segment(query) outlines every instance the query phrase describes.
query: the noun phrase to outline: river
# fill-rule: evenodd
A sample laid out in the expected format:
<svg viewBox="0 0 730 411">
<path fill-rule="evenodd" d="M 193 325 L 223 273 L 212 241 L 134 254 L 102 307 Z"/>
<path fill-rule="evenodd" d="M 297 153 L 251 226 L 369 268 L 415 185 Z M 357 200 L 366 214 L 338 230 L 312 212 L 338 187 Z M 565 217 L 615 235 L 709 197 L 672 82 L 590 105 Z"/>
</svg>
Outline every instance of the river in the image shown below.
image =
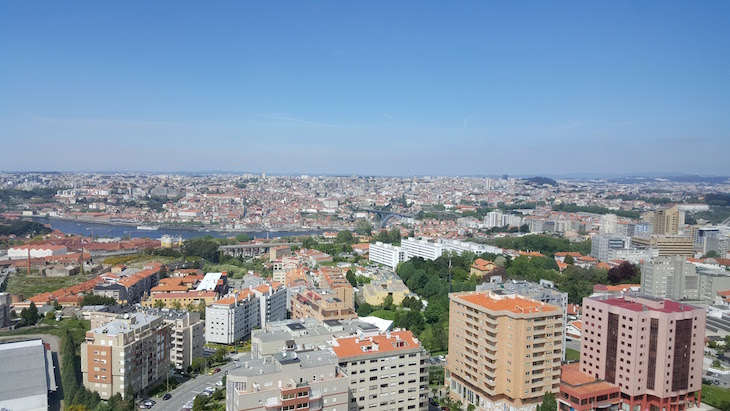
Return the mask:
<svg viewBox="0 0 730 411">
<path fill-rule="evenodd" d="M 241 232 L 231 233 L 212 231 L 202 231 L 191 229 L 173 229 L 161 228 L 157 230 L 138 230 L 136 225 L 131 224 L 125 225 L 97 223 L 82 221 L 75 221 L 55 219 L 44 217 L 33 217 L 32 220 L 39 223 L 51 225 L 52 229 L 57 229 L 66 234 L 74 234 L 88 236 L 92 236 L 92 230 L 95 238 L 106 237 L 127 237 L 131 234 L 132 238 L 145 238 L 158 239 L 164 235 L 168 235 L 174 238 L 181 237 L 185 239 L 204 236 L 208 235 L 219 238 L 233 237 Z M 321 234 L 324 230 L 316 231 L 270 231 L 246 232 L 251 238 L 281 237 L 300 236 L 304 235 Z"/>
</svg>

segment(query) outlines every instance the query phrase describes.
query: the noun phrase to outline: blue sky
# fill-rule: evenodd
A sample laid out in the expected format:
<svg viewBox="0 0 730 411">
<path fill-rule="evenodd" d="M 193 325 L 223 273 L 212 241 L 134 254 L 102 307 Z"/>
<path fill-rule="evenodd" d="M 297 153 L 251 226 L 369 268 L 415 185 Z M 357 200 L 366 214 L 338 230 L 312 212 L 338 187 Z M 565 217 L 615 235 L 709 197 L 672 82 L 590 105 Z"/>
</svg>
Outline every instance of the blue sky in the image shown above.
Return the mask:
<svg viewBox="0 0 730 411">
<path fill-rule="evenodd" d="M 560 1 L 481 2 L 236 2 L 161 1 L 153 2 L 20 2 L 0 2 L 0 137 L 4 154 L 0 170 L 115 170 L 160 171 L 244 170 L 277 173 L 330 173 L 390 175 L 591 174 L 667 173 L 730 174 L 730 1 L 622 1 L 610 2 Z"/>
</svg>

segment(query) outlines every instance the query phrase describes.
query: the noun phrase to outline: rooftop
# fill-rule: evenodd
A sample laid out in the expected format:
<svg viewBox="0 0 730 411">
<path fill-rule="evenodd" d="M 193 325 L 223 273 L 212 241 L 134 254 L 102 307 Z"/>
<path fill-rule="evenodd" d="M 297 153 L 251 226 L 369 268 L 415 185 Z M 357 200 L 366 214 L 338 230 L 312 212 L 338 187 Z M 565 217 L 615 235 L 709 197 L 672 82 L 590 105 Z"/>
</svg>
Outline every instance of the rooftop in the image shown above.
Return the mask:
<svg viewBox="0 0 730 411">
<path fill-rule="evenodd" d="M 338 338 L 334 340 L 332 350 L 340 359 L 365 355 L 390 352 L 420 348 L 420 343 L 409 330 L 403 330 L 367 337 L 355 336 Z"/>
<path fill-rule="evenodd" d="M 488 291 L 479 291 L 453 295 L 452 298 L 459 299 L 474 304 L 492 311 L 506 311 L 518 314 L 529 314 L 543 312 L 557 311 L 558 307 L 520 296 L 516 294 L 502 295 Z"/>
<path fill-rule="evenodd" d="M 55 381 L 52 364 L 48 364 L 50 357 L 44 347 L 41 339 L 4 343 L 0 344 L 0 384 L 0 398 L 8 400 L 28 397 L 28 409 L 35 408 L 45 408 L 47 404 L 47 397 L 48 391 L 55 391 Z M 40 398 L 32 398 L 37 396 Z"/>
<path fill-rule="evenodd" d="M 697 310 L 704 310 L 701 308 L 687 304 L 678 302 L 672 300 L 653 297 L 646 295 L 638 294 L 627 295 L 612 297 L 604 297 L 600 296 L 594 297 L 588 297 L 592 300 L 601 302 L 601 303 L 626 309 L 637 312 L 642 311 L 654 311 L 668 313 L 683 312 Z"/>
</svg>

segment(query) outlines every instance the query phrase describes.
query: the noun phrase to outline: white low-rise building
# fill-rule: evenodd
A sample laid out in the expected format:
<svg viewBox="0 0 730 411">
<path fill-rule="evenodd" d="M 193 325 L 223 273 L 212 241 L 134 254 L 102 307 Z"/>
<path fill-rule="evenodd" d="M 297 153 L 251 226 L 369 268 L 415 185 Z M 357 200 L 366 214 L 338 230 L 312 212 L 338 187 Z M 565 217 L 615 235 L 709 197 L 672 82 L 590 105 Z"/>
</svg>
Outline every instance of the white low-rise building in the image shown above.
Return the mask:
<svg viewBox="0 0 730 411">
<path fill-rule="evenodd" d="M 39 258 L 44 258 L 54 256 L 67 254 L 67 249 L 65 246 L 40 244 L 38 245 L 23 245 L 9 248 L 7 253 L 9 259 Z"/>
</svg>

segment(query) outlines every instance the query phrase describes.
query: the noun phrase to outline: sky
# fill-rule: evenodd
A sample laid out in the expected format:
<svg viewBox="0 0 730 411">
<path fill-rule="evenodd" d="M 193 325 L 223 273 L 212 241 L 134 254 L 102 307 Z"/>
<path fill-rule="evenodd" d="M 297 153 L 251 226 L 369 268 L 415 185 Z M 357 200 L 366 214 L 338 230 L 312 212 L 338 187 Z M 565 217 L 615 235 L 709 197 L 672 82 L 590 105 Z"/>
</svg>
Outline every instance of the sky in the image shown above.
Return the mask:
<svg viewBox="0 0 730 411">
<path fill-rule="evenodd" d="M 208 2 L 178 0 L 148 2 L 0 1 L 0 148 L 0 171 L 244 171 L 293 174 L 434 175 L 576 175 L 677 174 L 730 175 L 730 1 L 534 1 L 394 2 L 390 1 Z"/>
</svg>

